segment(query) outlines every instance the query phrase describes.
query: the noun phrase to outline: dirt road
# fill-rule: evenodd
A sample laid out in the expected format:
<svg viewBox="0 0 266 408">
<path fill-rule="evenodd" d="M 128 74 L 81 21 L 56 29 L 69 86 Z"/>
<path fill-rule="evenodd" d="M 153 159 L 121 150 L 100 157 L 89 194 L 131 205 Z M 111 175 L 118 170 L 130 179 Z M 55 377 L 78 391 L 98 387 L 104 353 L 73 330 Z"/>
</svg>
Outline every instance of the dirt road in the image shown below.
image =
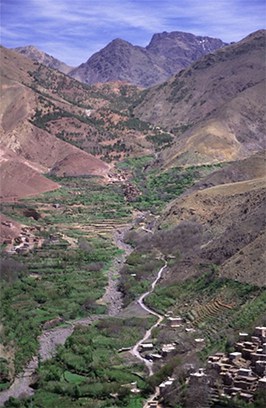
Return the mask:
<svg viewBox="0 0 266 408">
<path fill-rule="evenodd" d="M 137 342 L 130 351 L 132 355 L 133 355 L 143 362 L 146 366 L 149 372 L 150 377 L 153 373 L 153 362 L 142 357 L 138 350 L 139 350 L 140 345 L 146 341 L 151 335 L 152 330 L 160 324 L 164 318 L 165 317 L 161 315 L 151 309 L 147 306 L 145 305 L 144 301 L 147 296 L 153 292 L 156 286 L 162 275 L 164 270 L 167 266 L 167 265 L 166 261 L 165 264 L 159 271 L 156 278 L 153 282 L 151 286 L 151 289 L 139 297 L 141 298 L 138 299 L 138 303 L 142 309 L 155 316 L 158 318 L 157 322 L 149 329 L 146 332 L 142 339 Z"/>
</svg>

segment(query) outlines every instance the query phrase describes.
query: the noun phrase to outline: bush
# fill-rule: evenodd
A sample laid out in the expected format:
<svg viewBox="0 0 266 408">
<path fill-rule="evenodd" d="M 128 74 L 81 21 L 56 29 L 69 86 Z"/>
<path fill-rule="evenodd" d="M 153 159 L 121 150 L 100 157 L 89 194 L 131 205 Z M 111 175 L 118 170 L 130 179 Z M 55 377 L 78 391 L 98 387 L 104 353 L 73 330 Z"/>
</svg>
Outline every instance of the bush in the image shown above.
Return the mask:
<svg viewBox="0 0 266 408">
<path fill-rule="evenodd" d="M 20 262 L 8 257 L 9 258 L 4 258 L 0 259 L 0 280 L 3 280 L 10 284 L 16 281 L 23 270 L 24 272 L 25 270 L 25 266 Z"/>
</svg>

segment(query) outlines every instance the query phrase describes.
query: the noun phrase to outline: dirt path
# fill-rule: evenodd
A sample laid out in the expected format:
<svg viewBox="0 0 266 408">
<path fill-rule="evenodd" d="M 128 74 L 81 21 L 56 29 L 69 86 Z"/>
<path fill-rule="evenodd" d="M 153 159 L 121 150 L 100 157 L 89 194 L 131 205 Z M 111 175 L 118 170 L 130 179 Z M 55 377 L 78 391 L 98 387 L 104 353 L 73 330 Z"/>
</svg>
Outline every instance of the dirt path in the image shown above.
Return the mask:
<svg viewBox="0 0 266 408">
<path fill-rule="evenodd" d="M 164 318 L 164 316 L 163 316 L 149 308 L 149 307 L 145 305 L 144 301 L 147 296 L 154 291 L 156 285 L 160 279 L 162 275 L 164 270 L 167 266 L 167 262 L 165 262 L 165 264 L 159 271 L 156 278 L 153 282 L 151 286 L 151 289 L 139 297 L 141 298 L 138 299 L 138 303 L 142 309 L 155 316 L 158 318 L 157 322 L 149 329 L 146 332 L 142 339 L 137 342 L 130 351 L 132 355 L 133 355 L 140 360 L 145 364 L 149 372 L 150 377 L 153 373 L 153 362 L 146 359 L 142 357 L 138 350 L 140 345 L 141 344 L 147 340 L 151 335 L 152 330 L 160 324 Z"/>
</svg>

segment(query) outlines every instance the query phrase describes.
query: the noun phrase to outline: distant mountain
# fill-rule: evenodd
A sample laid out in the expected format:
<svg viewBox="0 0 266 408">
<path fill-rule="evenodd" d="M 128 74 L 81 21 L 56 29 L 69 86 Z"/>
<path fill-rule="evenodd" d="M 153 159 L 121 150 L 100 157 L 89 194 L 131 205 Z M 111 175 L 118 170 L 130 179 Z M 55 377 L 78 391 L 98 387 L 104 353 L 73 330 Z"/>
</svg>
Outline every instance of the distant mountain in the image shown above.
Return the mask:
<svg viewBox="0 0 266 408">
<path fill-rule="evenodd" d="M 239 42 L 225 47 L 205 56 L 166 82 L 143 93 L 133 110 L 135 116 L 143 120 L 162 126 L 172 132 L 175 139 L 171 148 L 165 150 L 161 156 L 164 166 L 195 164 L 242 159 L 263 148 L 265 141 L 265 39 L 266 30 L 260 30 L 250 35 Z"/>
<path fill-rule="evenodd" d="M 135 85 L 143 87 L 148 87 L 160 83 L 198 59 L 204 55 L 224 46 L 226 44 L 218 39 L 208 37 L 196 36 L 190 33 L 176 32 L 164 33 L 154 35 L 146 48 L 134 45 L 121 39 L 115 39 L 104 48 L 90 57 L 87 62 L 69 72 L 69 75 L 83 82 L 90 84 L 101 82 L 106 82 L 119 80 L 128 82 Z"/>
<path fill-rule="evenodd" d="M 203 36 L 196 36 L 190 33 L 178 32 L 162 32 L 164 33 L 154 34 L 149 44 L 146 48 L 147 51 L 160 59 L 160 65 L 169 76 L 177 73 L 180 70 L 187 67 L 204 55 L 214 51 L 228 44 L 226 44 L 219 39 Z"/>
<path fill-rule="evenodd" d="M 50 55 L 46 53 L 41 51 L 37 48 L 31 45 L 27 46 L 14 48 L 13 50 L 31 59 L 32 60 L 51 68 L 56 69 L 66 74 L 74 68 L 72 67 L 71 67 Z"/>
</svg>

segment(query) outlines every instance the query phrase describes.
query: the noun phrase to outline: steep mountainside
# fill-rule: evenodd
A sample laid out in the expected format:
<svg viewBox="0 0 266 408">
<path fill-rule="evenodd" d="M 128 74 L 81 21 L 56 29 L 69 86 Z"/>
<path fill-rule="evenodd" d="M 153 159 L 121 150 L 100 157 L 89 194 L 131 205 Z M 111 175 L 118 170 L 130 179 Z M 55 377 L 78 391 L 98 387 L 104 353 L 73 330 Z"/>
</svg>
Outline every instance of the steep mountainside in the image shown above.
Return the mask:
<svg viewBox="0 0 266 408">
<path fill-rule="evenodd" d="M 157 147 L 156 138 L 160 131 L 149 124 L 132 117 L 128 109 L 141 92 L 137 87 L 120 82 L 98 84 L 91 86 L 83 84 L 57 71 L 48 68 L 11 51 L 3 50 L 3 76 L 23 84 L 22 88 L 26 95 L 24 100 L 20 96 L 12 109 L 16 109 L 16 118 L 19 111 L 18 106 L 25 110 L 28 103 L 28 98 L 35 96 L 30 117 L 31 124 L 39 128 L 38 132 L 45 130 L 59 139 L 69 143 L 110 163 L 116 160 L 121 160 L 129 155 L 152 154 Z M 5 96 L 5 103 L 15 95 L 15 87 L 9 88 Z M 10 109 L 6 114 L 5 121 L 14 122 L 13 114 Z M 164 147 L 168 144 L 171 137 L 167 136 L 163 142 Z"/>
<path fill-rule="evenodd" d="M 24 159 L 8 149 L 4 149 L 0 146 L 0 165 L 1 177 L 0 202 L 7 201 L 12 201 L 22 197 L 26 197 L 53 190 L 59 188 L 58 184 L 46 178 L 40 173 L 40 169 L 36 168 L 34 164 L 29 161 Z"/>
<path fill-rule="evenodd" d="M 183 279 L 190 273 L 195 273 L 195 266 L 205 262 L 209 262 L 220 266 L 220 275 L 228 278 L 261 286 L 265 286 L 265 257 L 264 253 L 265 235 L 265 219 L 266 185 L 265 174 L 266 158 L 264 153 L 259 153 L 245 160 L 228 165 L 212 174 L 194 186 L 181 197 L 175 200 L 166 208 L 160 221 L 160 225 L 175 225 L 181 222 L 194 222 L 202 227 L 202 244 L 200 250 L 188 259 L 184 259 L 183 268 L 173 269 L 173 275 L 182 277 L 181 269 L 183 272 Z"/>
<path fill-rule="evenodd" d="M 3 100 L 1 107 L 1 142 L 2 146 L 11 150 L 27 161 L 40 172 L 71 176 L 86 175 L 91 174 L 105 176 L 109 173 L 114 161 L 121 160 L 129 156 L 153 154 L 157 147 L 157 139 L 161 131 L 145 122 L 132 118 L 128 108 L 139 95 L 141 91 L 136 87 L 120 82 L 89 86 L 81 83 L 57 71 L 29 59 L 15 52 L 1 47 L 1 80 Z M 172 138 L 167 133 L 162 145 L 166 147 Z"/>
<path fill-rule="evenodd" d="M 139 46 L 135 46 L 126 41 L 119 39 L 114 40 L 101 50 L 89 58 L 87 62 L 82 64 L 70 72 L 69 75 L 83 82 L 91 84 L 98 82 L 106 82 L 120 80 L 125 81 L 143 87 L 148 87 L 161 82 L 165 80 L 182 69 L 188 66 L 202 56 L 219 48 L 225 45 L 221 40 L 208 37 L 201 37 L 188 33 L 178 32 L 164 33 L 154 35 L 149 45 L 145 48 Z"/>
<path fill-rule="evenodd" d="M 61 61 L 46 53 L 31 45 L 27 46 L 14 48 L 13 50 L 29 58 L 34 61 L 38 62 L 50 68 L 56 69 L 66 74 L 74 68 L 69 66 L 68 65 Z"/>
<path fill-rule="evenodd" d="M 2 200 L 8 197 L 15 198 L 53 189 L 59 186 L 39 174 L 50 172 L 62 175 L 98 175 L 105 176 L 109 170 L 109 166 L 97 158 L 58 138 L 43 128 L 37 127 L 34 123 L 33 117 L 37 109 L 41 91 L 37 92 L 32 86 L 32 74 L 40 65 L 12 51 L 1 48 L 1 80 L 2 94 L 0 139 L 3 152 L 1 163 L 1 168 L 6 182 L 1 189 Z M 72 104 L 58 98 L 56 100 L 59 106 L 68 105 L 68 110 L 72 111 Z M 45 104 L 51 103 L 48 96 Z M 53 71 L 55 75 L 64 75 Z"/>
<path fill-rule="evenodd" d="M 143 93 L 142 97 L 135 107 L 134 114 L 140 118 L 165 127 L 176 136 L 174 145 L 169 149 L 165 151 L 163 159 L 167 166 L 175 164 L 193 164 L 233 160 L 246 157 L 262 148 L 264 140 L 265 124 L 265 30 L 261 30 L 250 35 L 238 43 L 223 48 L 212 54 L 207 55 L 168 81 Z"/>
</svg>

